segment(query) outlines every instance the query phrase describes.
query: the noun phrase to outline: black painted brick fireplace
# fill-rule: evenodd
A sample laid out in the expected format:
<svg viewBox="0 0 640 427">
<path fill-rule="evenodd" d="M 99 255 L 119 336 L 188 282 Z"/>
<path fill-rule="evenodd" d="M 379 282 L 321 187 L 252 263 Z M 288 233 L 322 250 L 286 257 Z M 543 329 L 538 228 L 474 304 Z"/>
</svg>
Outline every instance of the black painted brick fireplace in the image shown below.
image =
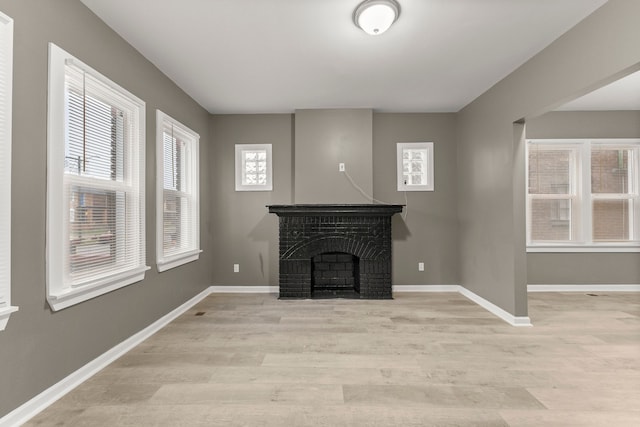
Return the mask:
<svg viewBox="0 0 640 427">
<path fill-rule="evenodd" d="M 280 298 L 328 298 L 332 297 L 374 299 L 392 299 L 391 266 L 391 215 L 402 211 L 402 205 L 372 205 L 268 205 L 269 212 L 279 215 L 279 234 Z"/>
</svg>

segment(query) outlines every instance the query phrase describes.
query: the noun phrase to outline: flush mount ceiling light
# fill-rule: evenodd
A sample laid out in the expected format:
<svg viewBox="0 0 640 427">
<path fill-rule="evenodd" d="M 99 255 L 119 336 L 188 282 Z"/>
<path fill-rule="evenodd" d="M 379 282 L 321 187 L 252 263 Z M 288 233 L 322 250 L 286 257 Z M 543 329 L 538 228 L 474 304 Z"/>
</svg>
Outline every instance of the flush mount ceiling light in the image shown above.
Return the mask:
<svg viewBox="0 0 640 427">
<path fill-rule="evenodd" d="M 395 0 L 365 0 L 355 9 L 353 17 L 355 24 L 364 31 L 371 35 L 379 35 L 387 31 L 394 22 L 398 19 L 400 12 L 400 4 Z"/>
</svg>

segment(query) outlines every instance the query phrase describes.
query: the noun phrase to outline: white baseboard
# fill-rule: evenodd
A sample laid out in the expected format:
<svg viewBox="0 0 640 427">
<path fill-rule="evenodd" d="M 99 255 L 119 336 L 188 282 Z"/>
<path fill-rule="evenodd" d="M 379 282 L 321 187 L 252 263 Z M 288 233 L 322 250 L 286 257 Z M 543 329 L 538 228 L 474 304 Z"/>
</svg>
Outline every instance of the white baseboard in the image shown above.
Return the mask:
<svg viewBox="0 0 640 427">
<path fill-rule="evenodd" d="M 640 292 L 640 284 L 583 284 L 579 285 L 573 284 L 570 285 L 566 284 L 547 284 L 543 285 L 527 285 L 527 292 Z"/>
<path fill-rule="evenodd" d="M 117 345 L 36 396 L 0 419 L 0 427 L 12 427 L 22 425 L 59 399 L 117 359 L 135 347 L 209 295 L 212 291 L 208 288 L 139 332 Z"/>
<path fill-rule="evenodd" d="M 514 316 L 487 300 L 459 285 L 393 285 L 393 292 L 455 292 L 460 293 L 486 310 L 513 326 L 532 326 L 529 317 L 521 316 Z M 280 287 L 276 286 L 210 286 L 210 293 L 278 293 Z"/>
<path fill-rule="evenodd" d="M 471 291 L 461 286 L 458 291 L 464 296 L 482 307 L 491 313 L 505 321 L 513 326 L 519 327 L 526 326 L 532 326 L 529 316 L 515 316 L 511 314 L 494 304 Z"/>
<path fill-rule="evenodd" d="M 455 292 L 459 292 L 460 285 L 392 285 L 392 291 L 395 292 Z"/>
<path fill-rule="evenodd" d="M 276 293 L 276 295 L 279 291 L 279 286 L 209 286 L 210 293 Z"/>
</svg>

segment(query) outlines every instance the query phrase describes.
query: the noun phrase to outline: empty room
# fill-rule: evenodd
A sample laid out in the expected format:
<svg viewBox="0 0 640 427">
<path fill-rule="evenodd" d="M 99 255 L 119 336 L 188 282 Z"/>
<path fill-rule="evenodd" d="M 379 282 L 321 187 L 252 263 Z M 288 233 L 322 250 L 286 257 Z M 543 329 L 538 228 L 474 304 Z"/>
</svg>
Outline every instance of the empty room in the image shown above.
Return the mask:
<svg viewBox="0 0 640 427">
<path fill-rule="evenodd" d="M 640 0 L 0 0 L 0 426 L 640 426 L 640 24 Z"/>
</svg>

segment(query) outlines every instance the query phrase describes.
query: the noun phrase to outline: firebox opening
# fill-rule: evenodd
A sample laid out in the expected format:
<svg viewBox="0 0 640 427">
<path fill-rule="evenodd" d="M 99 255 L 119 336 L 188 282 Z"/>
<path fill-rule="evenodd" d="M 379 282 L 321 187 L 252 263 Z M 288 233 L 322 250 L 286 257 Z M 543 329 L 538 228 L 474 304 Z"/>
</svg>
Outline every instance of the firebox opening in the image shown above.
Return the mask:
<svg viewBox="0 0 640 427">
<path fill-rule="evenodd" d="M 340 252 L 330 252 L 313 256 L 311 262 L 311 298 L 360 298 L 359 258 L 351 254 Z"/>
</svg>

